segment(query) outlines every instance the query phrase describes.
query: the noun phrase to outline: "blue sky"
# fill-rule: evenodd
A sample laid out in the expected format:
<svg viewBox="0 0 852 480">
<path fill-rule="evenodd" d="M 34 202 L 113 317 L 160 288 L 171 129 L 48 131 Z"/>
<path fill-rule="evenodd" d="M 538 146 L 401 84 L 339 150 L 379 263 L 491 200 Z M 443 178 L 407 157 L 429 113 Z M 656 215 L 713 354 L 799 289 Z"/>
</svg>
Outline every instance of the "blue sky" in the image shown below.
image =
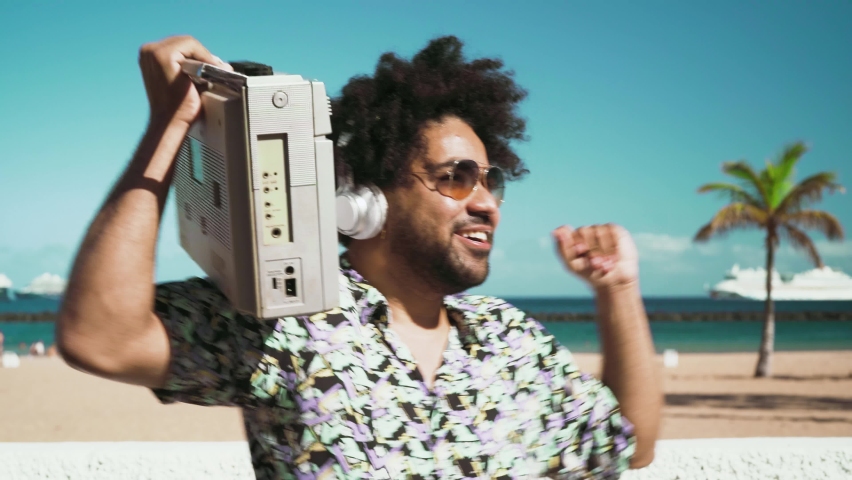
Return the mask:
<svg viewBox="0 0 852 480">
<path fill-rule="evenodd" d="M 324 81 L 334 95 L 352 75 L 372 72 L 380 53 L 392 50 L 409 57 L 435 36 L 454 33 L 466 43 L 468 56 L 500 56 L 530 94 L 520 109 L 528 121 L 530 140 L 516 147 L 533 173 L 508 188 L 488 281 L 474 291 L 499 295 L 588 295 L 586 289 L 562 269 L 553 252 L 549 231 L 562 224 L 620 223 L 633 233 L 641 254 L 642 287 L 646 296 L 704 295 L 704 284 L 716 282 L 735 261 L 746 267 L 764 264 L 760 235 L 754 232 L 736 233 L 701 247 L 689 240 L 723 203 L 723 199 L 695 194 L 699 184 L 723 179 L 719 166 L 725 160 L 746 159 L 759 166 L 793 140 L 806 140 L 812 148 L 799 165 L 799 178 L 821 170 L 835 170 L 846 187 L 852 187 L 852 55 L 852 3 L 839 1 L 785 2 L 568 1 L 554 2 L 446 1 L 424 2 L 357 1 L 323 2 L 149 2 L 128 5 L 124 2 L 3 2 L 0 8 L 0 166 L 0 268 L 19 288 L 44 271 L 66 275 L 84 231 L 110 187 L 128 161 L 147 121 L 147 104 L 136 61 L 139 46 L 172 34 L 192 34 L 223 60 L 248 59 Z M 162 227 L 157 280 L 178 279 L 201 273 L 177 243 L 174 212 L 170 205 Z M 852 272 L 852 242 L 830 245 L 814 233 L 827 264 Z M 852 198 L 834 194 L 820 205 L 852 230 Z M 777 262 L 783 272 L 809 268 L 804 256 L 784 246 Z"/>
</svg>

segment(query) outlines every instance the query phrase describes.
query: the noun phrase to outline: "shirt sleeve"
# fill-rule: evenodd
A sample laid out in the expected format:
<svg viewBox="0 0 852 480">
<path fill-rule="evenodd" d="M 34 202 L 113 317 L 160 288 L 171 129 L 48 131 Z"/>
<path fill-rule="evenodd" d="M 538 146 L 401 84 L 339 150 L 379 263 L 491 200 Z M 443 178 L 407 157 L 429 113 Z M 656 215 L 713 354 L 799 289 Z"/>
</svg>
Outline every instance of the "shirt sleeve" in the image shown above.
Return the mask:
<svg viewBox="0 0 852 480">
<path fill-rule="evenodd" d="M 261 359 L 265 331 L 270 328 L 254 317 L 236 312 L 218 288 L 207 279 L 194 278 L 183 282 L 177 282 L 158 285 L 156 289 L 155 310 L 168 332 L 171 354 L 169 369 L 164 387 L 151 390 L 162 403 L 181 402 L 202 405 L 245 406 L 249 398 L 251 376 Z"/>
<path fill-rule="evenodd" d="M 629 466 L 629 461 L 635 450 L 635 438 L 632 425 L 621 413 L 618 402 L 611 390 L 600 381 L 590 375 L 581 373 L 569 350 L 562 346 L 535 320 L 527 319 L 528 331 L 533 340 L 535 366 L 540 372 L 540 380 L 550 397 L 544 404 L 548 406 L 545 430 L 542 441 L 548 443 L 539 451 L 548 457 L 548 475 L 555 478 L 586 479 L 617 479 Z"/>
</svg>

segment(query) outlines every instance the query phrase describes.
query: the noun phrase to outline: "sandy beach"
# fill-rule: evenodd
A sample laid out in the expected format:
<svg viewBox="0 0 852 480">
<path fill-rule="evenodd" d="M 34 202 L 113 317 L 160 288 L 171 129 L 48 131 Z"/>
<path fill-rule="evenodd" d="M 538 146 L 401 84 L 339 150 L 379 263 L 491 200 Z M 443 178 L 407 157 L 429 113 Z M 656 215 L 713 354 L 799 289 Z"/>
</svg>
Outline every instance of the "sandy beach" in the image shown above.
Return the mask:
<svg viewBox="0 0 852 480">
<path fill-rule="evenodd" d="M 831 352 L 779 352 L 774 357 L 775 378 L 758 380 L 751 377 L 757 354 L 749 353 L 699 354 L 681 354 L 678 367 L 663 369 L 666 400 L 661 439 L 772 436 L 852 436 L 852 350 Z M 239 409 L 180 405 L 161 405 L 147 389 L 110 382 L 75 371 L 58 358 L 23 358 L 19 368 L 0 370 L 0 442 L 83 441 L 225 441 L 245 439 Z M 576 354 L 577 361 L 584 370 L 594 374 L 599 369 L 600 355 Z"/>
</svg>

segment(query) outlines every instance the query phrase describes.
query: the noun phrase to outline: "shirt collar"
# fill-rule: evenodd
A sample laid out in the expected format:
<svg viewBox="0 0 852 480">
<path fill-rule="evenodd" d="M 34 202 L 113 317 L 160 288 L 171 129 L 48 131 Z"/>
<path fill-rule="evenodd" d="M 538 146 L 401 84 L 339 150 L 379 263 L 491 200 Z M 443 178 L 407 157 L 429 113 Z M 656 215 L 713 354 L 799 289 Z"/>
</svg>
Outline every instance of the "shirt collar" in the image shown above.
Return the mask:
<svg viewBox="0 0 852 480">
<path fill-rule="evenodd" d="M 348 256 L 345 251 L 340 257 L 340 269 L 347 281 L 349 291 L 353 297 L 361 324 L 365 326 L 370 322 L 384 329 L 388 322 L 388 302 L 382 293 L 368 282 L 361 274 L 356 271 L 349 260 Z M 477 308 L 466 300 L 466 293 L 445 296 L 443 304 L 452 323 L 457 327 L 459 336 L 464 345 L 476 342 L 476 336 L 474 331 L 475 319 L 478 315 Z"/>
</svg>

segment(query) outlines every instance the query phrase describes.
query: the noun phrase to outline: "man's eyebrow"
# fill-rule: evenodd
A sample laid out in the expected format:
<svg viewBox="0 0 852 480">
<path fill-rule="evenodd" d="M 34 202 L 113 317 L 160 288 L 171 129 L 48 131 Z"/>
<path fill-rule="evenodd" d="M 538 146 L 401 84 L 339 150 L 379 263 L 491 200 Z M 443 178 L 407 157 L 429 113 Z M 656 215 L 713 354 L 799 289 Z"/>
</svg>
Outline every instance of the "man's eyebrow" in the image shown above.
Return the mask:
<svg viewBox="0 0 852 480">
<path fill-rule="evenodd" d="M 439 169 L 452 166 L 457 162 L 463 160 L 462 158 L 456 158 L 458 159 L 453 159 L 443 162 L 439 164 L 427 165 L 424 167 L 428 170 L 433 172 Z"/>
<path fill-rule="evenodd" d="M 451 160 L 435 165 L 434 164 L 434 168 L 440 168 L 452 166 L 454 164 L 460 160 L 455 159 Z"/>
</svg>

